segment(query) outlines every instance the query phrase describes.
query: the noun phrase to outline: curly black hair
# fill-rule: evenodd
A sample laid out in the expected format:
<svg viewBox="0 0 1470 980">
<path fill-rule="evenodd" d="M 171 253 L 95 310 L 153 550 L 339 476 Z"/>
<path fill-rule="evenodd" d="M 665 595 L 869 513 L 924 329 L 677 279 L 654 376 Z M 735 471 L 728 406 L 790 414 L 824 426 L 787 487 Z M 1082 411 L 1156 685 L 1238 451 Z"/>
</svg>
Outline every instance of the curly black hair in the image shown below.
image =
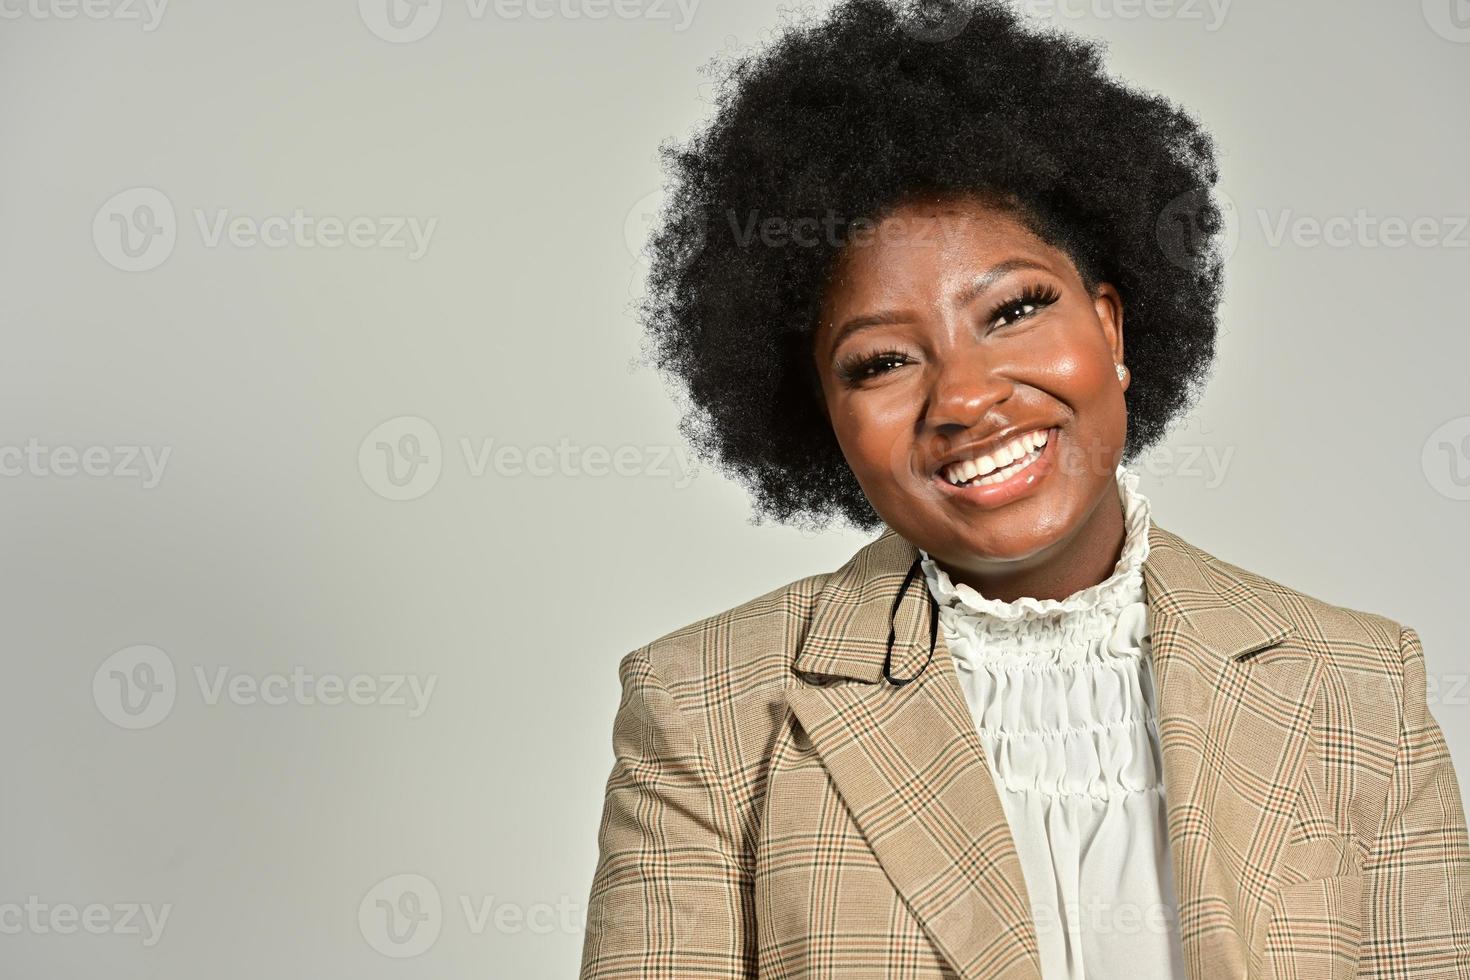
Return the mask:
<svg viewBox="0 0 1470 980">
<path fill-rule="evenodd" d="M 756 517 L 818 529 L 839 515 L 865 531 L 882 524 L 847 465 L 822 407 L 811 348 L 824 284 L 844 241 L 915 193 L 973 195 L 1006 203 L 1044 240 L 1068 254 L 1088 288 L 1103 280 L 1119 289 L 1126 313 L 1129 424 L 1125 460 L 1154 444 L 1201 393 L 1213 358 L 1223 274 L 1217 234 L 1223 217 L 1209 190 L 1217 180 L 1212 139 L 1185 110 L 1160 96 L 1129 87 L 1104 72 L 1100 45 L 1027 22 L 999 0 L 845 0 L 820 19 L 784 26 L 761 51 L 715 60 L 718 90 L 712 122 L 682 145 L 667 142 L 659 149 L 671 184 L 659 226 L 650 242 L 649 289 L 638 310 L 648 330 L 647 356 L 672 382 L 686 409 L 680 429 L 698 454 L 752 491 Z"/>
</svg>

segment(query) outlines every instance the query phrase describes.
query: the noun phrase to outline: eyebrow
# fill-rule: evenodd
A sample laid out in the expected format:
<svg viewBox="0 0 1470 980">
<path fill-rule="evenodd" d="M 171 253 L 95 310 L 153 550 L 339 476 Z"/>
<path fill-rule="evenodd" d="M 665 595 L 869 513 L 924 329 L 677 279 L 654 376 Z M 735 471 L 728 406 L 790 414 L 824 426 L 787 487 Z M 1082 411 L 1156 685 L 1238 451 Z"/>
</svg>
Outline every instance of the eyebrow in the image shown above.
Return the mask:
<svg viewBox="0 0 1470 980">
<path fill-rule="evenodd" d="M 997 264 L 976 278 L 956 295 L 956 305 L 966 306 L 1002 278 L 1020 269 L 1029 269 L 1049 271 L 1049 267 L 1039 261 L 1016 257 Z M 858 315 L 843 322 L 835 331 L 829 348 L 835 350 L 849 335 L 874 326 L 889 325 L 902 322 L 910 318 L 911 314 L 901 310 L 883 310 L 872 313 Z"/>
<path fill-rule="evenodd" d="M 1016 258 L 997 264 L 977 278 L 955 297 L 959 306 L 967 305 L 979 295 L 991 287 L 1001 278 L 1017 270 L 1026 269 L 1049 271 L 1049 267 L 1039 261 L 1021 258 Z"/>
</svg>

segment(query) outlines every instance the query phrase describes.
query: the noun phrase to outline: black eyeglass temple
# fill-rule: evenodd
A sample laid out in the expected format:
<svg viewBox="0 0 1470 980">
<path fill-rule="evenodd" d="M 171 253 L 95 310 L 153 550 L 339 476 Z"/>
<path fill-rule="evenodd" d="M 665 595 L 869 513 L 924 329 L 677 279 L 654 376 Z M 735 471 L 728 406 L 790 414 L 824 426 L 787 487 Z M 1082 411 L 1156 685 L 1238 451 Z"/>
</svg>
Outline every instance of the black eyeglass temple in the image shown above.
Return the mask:
<svg viewBox="0 0 1470 980">
<path fill-rule="evenodd" d="M 915 674 L 907 678 L 895 678 L 891 672 L 891 662 L 896 633 L 896 616 L 910 585 L 915 577 L 922 574 L 922 558 L 916 557 L 906 575 L 890 611 L 890 628 L 883 667 L 884 678 L 895 687 L 903 686 L 912 682 L 922 675 L 932 661 L 937 643 L 939 611 L 937 602 L 925 583 L 925 594 L 929 602 L 931 612 L 930 623 L 930 650 L 925 662 Z"/>
</svg>

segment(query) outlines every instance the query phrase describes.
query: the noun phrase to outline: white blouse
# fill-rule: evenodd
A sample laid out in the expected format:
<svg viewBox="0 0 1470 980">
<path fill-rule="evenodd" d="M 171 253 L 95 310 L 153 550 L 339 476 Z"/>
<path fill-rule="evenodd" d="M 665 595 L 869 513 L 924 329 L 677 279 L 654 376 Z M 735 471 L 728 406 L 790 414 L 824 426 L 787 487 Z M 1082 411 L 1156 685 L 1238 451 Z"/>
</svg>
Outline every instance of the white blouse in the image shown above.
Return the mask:
<svg viewBox="0 0 1470 980">
<path fill-rule="evenodd" d="M 1185 979 L 1168 842 L 1142 563 L 1148 552 L 1149 500 L 1137 490 L 1138 476 L 1119 464 L 1116 477 L 1125 514 L 1125 543 L 1111 577 L 1060 600 L 1023 597 L 1010 603 L 986 598 L 969 586 L 956 583 L 921 550 L 923 571 L 940 608 L 940 623 L 993 774 L 1018 851 L 1034 914 L 1044 980 Z"/>
</svg>

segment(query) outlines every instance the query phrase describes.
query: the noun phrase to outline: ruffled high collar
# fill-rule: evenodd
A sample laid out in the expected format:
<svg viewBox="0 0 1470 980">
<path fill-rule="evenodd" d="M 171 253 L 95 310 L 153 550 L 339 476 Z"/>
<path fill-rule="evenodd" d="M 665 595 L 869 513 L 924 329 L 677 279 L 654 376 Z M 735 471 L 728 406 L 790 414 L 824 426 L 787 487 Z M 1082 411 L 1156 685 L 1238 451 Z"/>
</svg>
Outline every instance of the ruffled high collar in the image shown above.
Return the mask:
<svg viewBox="0 0 1470 980">
<path fill-rule="evenodd" d="M 1010 602 L 985 597 L 969 585 L 955 582 L 920 548 L 922 568 L 930 590 L 942 608 L 965 615 L 987 617 L 1004 622 L 1065 618 L 1070 613 L 1112 614 L 1141 599 L 1143 589 L 1142 566 L 1149 549 L 1148 533 L 1151 501 L 1137 489 L 1138 476 L 1120 462 L 1115 477 L 1124 509 L 1125 539 L 1120 556 L 1111 575 L 1104 580 L 1061 599 L 1022 597 Z"/>
</svg>

